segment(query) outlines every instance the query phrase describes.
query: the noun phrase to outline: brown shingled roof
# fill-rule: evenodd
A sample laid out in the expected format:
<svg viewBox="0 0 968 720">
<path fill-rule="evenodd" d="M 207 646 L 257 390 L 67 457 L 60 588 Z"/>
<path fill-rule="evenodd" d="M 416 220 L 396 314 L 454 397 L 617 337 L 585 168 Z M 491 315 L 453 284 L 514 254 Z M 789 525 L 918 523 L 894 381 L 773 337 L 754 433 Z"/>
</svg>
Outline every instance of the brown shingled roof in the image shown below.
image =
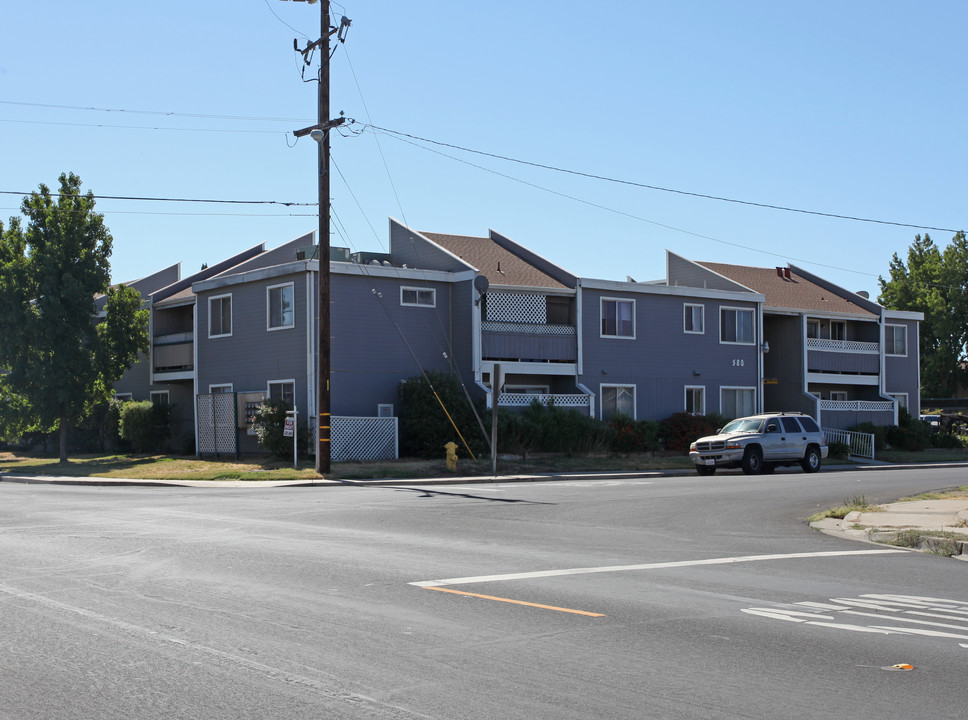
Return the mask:
<svg viewBox="0 0 968 720">
<path fill-rule="evenodd" d="M 449 235 L 429 232 L 420 232 L 423 236 L 436 243 L 473 266 L 494 285 L 503 285 L 563 289 L 567 286 L 496 243 L 489 238 Z"/>
<path fill-rule="evenodd" d="M 765 296 L 765 307 L 799 309 L 831 313 L 873 316 L 871 312 L 799 275 L 788 268 L 762 268 L 706 262 L 696 263 Z"/>
</svg>

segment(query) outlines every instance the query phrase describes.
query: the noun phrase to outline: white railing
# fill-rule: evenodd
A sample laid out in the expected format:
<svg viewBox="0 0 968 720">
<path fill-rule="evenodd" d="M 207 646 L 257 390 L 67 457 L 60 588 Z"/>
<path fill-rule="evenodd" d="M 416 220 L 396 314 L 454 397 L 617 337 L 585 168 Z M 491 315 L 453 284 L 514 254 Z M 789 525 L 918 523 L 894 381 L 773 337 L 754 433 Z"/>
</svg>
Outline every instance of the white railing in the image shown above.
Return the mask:
<svg viewBox="0 0 968 720">
<path fill-rule="evenodd" d="M 824 428 L 825 441 L 828 445 L 834 442 L 839 442 L 849 446 L 849 455 L 852 457 L 859 457 L 874 460 L 875 447 L 873 434 L 861 433 L 843 430 Z"/>
<path fill-rule="evenodd" d="M 576 335 L 576 329 L 574 326 L 558 324 L 522 323 L 487 321 L 483 321 L 481 325 L 484 332 L 516 333 L 539 334 L 548 335 Z"/>
<path fill-rule="evenodd" d="M 894 403 L 890 401 L 849 401 L 819 400 L 819 406 L 821 410 L 840 411 L 869 412 L 878 412 L 893 411 L 894 407 Z"/>
<path fill-rule="evenodd" d="M 591 402 L 592 396 L 584 394 L 539 394 L 517 393 L 503 393 L 499 395 L 498 407 L 528 407 L 534 400 L 544 405 L 553 404 L 557 407 L 568 408 L 585 408 L 591 412 L 592 406 Z M 488 394 L 488 402 L 490 406 L 493 395 Z"/>
<path fill-rule="evenodd" d="M 807 349 L 811 350 L 873 354 L 877 354 L 879 350 L 879 346 L 877 342 L 866 342 L 813 338 L 807 338 Z"/>
</svg>

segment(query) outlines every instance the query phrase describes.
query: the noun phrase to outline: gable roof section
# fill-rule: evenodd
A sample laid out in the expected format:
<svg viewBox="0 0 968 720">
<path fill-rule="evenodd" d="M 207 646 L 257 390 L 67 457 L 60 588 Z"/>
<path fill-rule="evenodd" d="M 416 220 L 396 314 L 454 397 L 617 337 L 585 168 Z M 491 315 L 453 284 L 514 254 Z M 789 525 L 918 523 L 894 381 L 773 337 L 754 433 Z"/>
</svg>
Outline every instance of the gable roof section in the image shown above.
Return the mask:
<svg viewBox="0 0 968 720">
<path fill-rule="evenodd" d="M 568 289 L 568 286 L 546 272 L 496 242 L 491 238 L 452 235 L 420 231 L 420 234 L 468 263 L 485 276 L 492 285 L 561 289 Z"/>
<path fill-rule="evenodd" d="M 765 295 L 765 306 L 771 308 L 794 309 L 835 314 L 863 316 L 868 319 L 878 315 L 843 296 L 853 294 L 846 291 L 841 295 L 828 288 L 815 283 L 792 268 L 764 268 L 705 262 L 697 262 L 696 264 L 755 291 Z"/>
</svg>

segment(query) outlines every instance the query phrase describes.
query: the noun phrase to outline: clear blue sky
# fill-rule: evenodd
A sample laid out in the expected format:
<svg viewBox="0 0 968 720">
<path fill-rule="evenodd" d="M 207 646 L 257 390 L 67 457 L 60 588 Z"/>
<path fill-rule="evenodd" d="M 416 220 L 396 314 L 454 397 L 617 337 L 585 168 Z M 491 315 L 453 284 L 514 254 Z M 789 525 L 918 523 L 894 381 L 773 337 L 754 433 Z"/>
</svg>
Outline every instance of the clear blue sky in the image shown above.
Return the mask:
<svg viewBox="0 0 968 720">
<path fill-rule="evenodd" d="M 588 179 L 377 134 L 367 124 L 490 153 L 646 185 L 813 211 L 949 229 L 966 228 L 967 6 L 962 0 L 784 2 L 500 0 L 487 3 L 446 0 L 346 0 L 332 10 L 353 19 L 346 44 L 337 48 L 331 64 L 333 115 L 343 109 L 359 136 L 333 137 L 334 244 L 372 252 L 386 249 L 388 215 L 422 230 L 475 236 L 496 229 L 574 273 L 593 278 L 650 280 L 663 278 L 666 247 L 691 259 L 771 267 L 791 261 L 853 290 L 877 291 L 877 275 L 887 275 L 891 253 L 905 254 L 918 229 L 785 212 Z M 48 0 L 7 4 L 0 57 L 0 191 L 30 191 L 73 170 L 95 194 L 314 203 L 316 196 L 315 144 L 308 138 L 295 143 L 286 133 L 315 121 L 316 84 L 302 82 L 292 38 L 319 37 L 319 5 L 271 0 L 133 2 Z M 113 277 L 129 281 L 181 260 L 183 275 L 262 241 L 272 248 L 316 227 L 315 208 L 102 200 L 98 204 L 114 237 Z M 0 194 L 0 218 L 18 214 L 19 198 Z M 932 229 L 931 236 L 944 247 L 953 233 Z"/>
</svg>

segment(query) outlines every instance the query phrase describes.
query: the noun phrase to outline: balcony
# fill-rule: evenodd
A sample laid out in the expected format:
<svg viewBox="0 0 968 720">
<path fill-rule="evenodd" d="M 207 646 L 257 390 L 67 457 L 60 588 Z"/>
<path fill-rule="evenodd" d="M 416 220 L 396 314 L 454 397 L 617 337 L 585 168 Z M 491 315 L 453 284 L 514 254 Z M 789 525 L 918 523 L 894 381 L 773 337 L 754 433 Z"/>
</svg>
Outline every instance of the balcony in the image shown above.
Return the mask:
<svg viewBox="0 0 968 720">
<path fill-rule="evenodd" d="M 482 325 L 482 359 L 487 361 L 506 362 L 577 363 L 577 337 L 576 328 L 570 325 L 484 321 Z"/>
<path fill-rule="evenodd" d="M 812 338 L 808 338 L 806 343 L 807 351 L 807 368 L 809 373 L 824 373 L 869 376 L 877 376 L 880 371 L 879 343 Z"/>
<path fill-rule="evenodd" d="M 194 369 L 194 345 L 191 332 L 176 335 L 156 336 L 152 352 L 152 365 L 155 375 L 163 374 L 170 379 L 181 379 L 183 374 L 188 373 L 187 378 Z M 178 377 L 170 376 L 174 372 Z M 161 377 L 156 379 L 165 379 Z"/>
</svg>

